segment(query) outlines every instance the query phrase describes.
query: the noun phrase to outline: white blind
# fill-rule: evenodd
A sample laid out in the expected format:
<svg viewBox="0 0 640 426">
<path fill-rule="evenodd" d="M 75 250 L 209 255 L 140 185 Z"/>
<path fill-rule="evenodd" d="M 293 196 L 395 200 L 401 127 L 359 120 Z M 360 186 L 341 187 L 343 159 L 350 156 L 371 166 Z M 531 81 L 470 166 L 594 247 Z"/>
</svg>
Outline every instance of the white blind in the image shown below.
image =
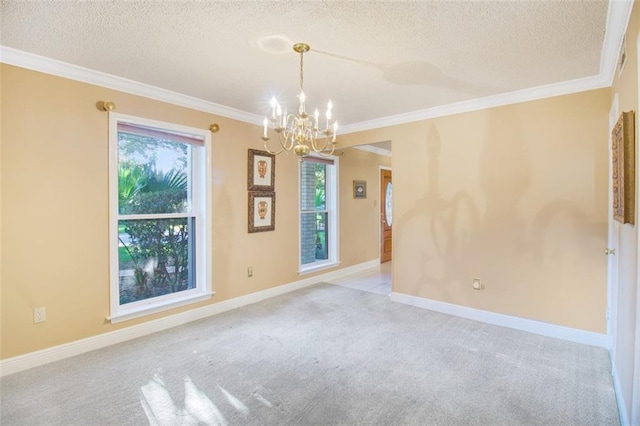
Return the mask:
<svg viewBox="0 0 640 426">
<path fill-rule="evenodd" d="M 327 158 L 311 156 L 307 156 L 303 158 L 303 162 L 310 163 L 320 163 L 324 164 L 333 165 L 335 161 L 331 158 Z"/>
<path fill-rule="evenodd" d="M 120 132 L 140 136 L 174 141 L 176 142 L 199 146 L 204 146 L 204 140 L 189 135 L 170 132 L 164 130 L 123 123 L 118 123 L 118 132 Z"/>
</svg>

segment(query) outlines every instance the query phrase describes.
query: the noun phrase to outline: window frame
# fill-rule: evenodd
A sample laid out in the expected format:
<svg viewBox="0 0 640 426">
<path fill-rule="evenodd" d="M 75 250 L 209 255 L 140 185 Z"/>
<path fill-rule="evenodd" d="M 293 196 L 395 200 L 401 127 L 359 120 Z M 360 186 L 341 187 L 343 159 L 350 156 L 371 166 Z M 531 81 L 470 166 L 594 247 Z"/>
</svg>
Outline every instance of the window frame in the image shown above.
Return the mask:
<svg viewBox="0 0 640 426">
<path fill-rule="evenodd" d="M 109 204 L 110 302 L 110 314 L 107 318 L 112 324 L 140 317 L 208 299 L 214 294 L 212 287 L 212 211 L 211 178 L 212 162 L 211 133 L 206 130 L 165 122 L 112 112 L 109 113 Z M 126 215 L 122 218 L 119 212 L 118 181 L 119 157 L 118 123 L 147 127 L 202 140 L 203 146 L 192 145 L 190 160 L 192 172 L 189 181 L 191 193 L 191 213 L 152 214 Z M 118 224 L 121 219 L 144 219 L 148 218 L 168 217 L 195 217 L 195 288 L 120 305 L 119 260 L 118 250 L 119 244 Z"/>
<path fill-rule="evenodd" d="M 302 214 L 308 214 L 313 212 L 311 210 L 302 210 L 302 165 L 304 161 L 299 162 L 298 171 L 298 274 L 302 275 L 337 266 L 340 264 L 339 255 L 339 236 L 338 232 L 339 228 L 339 157 L 335 156 L 325 156 L 310 154 L 305 157 L 305 159 L 312 159 L 316 158 L 323 162 L 327 160 L 333 161 L 332 167 L 327 167 L 325 177 L 326 192 L 325 195 L 325 209 L 313 211 L 315 213 L 320 213 L 327 212 L 327 228 L 329 243 L 327 244 L 328 256 L 327 260 L 321 260 L 306 264 L 302 264 Z"/>
</svg>

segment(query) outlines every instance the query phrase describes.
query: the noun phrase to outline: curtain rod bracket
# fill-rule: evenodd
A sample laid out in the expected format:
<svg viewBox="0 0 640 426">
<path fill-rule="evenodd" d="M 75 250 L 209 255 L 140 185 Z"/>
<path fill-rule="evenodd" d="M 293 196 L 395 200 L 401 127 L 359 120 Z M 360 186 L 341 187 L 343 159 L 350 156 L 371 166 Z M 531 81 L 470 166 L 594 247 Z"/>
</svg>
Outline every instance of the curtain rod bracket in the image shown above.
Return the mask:
<svg viewBox="0 0 640 426">
<path fill-rule="evenodd" d="M 116 106 L 114 102 L 110 101 L 99 101 L 96 106 L 99 110 L 107 112 L 115 110 Z"/>
</svg>

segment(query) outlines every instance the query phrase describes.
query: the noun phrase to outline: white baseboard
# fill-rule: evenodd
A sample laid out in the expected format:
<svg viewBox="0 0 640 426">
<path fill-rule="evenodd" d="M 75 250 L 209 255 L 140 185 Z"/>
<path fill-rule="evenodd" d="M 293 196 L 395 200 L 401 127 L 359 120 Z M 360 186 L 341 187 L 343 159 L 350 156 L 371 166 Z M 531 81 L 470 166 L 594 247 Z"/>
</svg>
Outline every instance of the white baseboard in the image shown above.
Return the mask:
<svg viewBox="0 0 640 426">
<path fill-rule="evenodd" d="M 499 326 L 515 329 L 532 333 L 598 347 L 608 348 L 608 339 L 606 335 L 542 322 L 523 318 L 506 315 L 448 303 L 399 293 L 392 292 L 390 297 L 392 301 L 439 312 Z"/>
<path fill-rule="evenodd" d="M 261 301 L 319 283 L 343 277 L 379 265 L 379 258 L 374 260 L 307 278 L 298 281 L 216 303 L 114 331 L 45 349 L 6 359 L 0 361 L 0 377 L 98 349 L 137 338 L 224 312 Z"/>
<path fill-rule="evenodd" d="M 619 380 L 615 363 L 612 363 L 612 372 L 613 384 L 616 397 L 619 415 L 620 421 L 620 426 L 629 426 L 630 424 L 629 418 L 627 416 L 627 411 L 628 411 L 624 396 Z"/>
</svg>

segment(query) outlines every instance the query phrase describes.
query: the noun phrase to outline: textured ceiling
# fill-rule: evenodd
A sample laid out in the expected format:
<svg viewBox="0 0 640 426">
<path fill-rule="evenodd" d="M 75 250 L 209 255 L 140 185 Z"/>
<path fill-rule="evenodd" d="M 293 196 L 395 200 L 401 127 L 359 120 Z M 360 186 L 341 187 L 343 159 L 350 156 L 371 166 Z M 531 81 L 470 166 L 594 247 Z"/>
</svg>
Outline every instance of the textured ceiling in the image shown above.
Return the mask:
<svg viewBox="0 0 640 426">
<path fill-rule="evenodd" d="M 273 94 L 293 107 L 298 88 L 299 57 L 290 48 L 296 42 L 307 42 L 313 50 L 305 55 L 305 89 L 311 106 L 323 107 L 330 97 L 340 124 L 351 124 L 478 98 L 599 74 L 608 6 L 608 1 L 417 1 L 413 2 L 345 1 L 320 2 L 266 1 L 2 1 L 1 45 L 151 85 L 251 113 L 264 115 Z"/>
</svg>

